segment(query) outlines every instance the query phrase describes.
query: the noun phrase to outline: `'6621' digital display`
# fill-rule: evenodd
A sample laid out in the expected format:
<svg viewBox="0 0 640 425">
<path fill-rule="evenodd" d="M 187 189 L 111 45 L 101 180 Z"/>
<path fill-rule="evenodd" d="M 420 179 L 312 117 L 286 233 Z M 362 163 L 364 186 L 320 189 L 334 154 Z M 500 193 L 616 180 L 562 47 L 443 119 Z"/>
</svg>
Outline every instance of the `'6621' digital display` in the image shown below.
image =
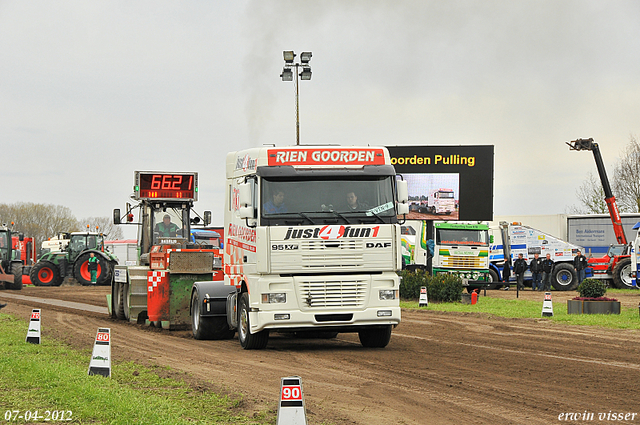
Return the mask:
<svg viewBox="0 0 640 425">
<path fill-rule="evenodd" d="M 158 172 L 141 172 L 137 171 L 135 178 L 135 195 L 137 199 L 164 200 L 197 200 L 197 173 L 180 173 Z"/>
</svg>

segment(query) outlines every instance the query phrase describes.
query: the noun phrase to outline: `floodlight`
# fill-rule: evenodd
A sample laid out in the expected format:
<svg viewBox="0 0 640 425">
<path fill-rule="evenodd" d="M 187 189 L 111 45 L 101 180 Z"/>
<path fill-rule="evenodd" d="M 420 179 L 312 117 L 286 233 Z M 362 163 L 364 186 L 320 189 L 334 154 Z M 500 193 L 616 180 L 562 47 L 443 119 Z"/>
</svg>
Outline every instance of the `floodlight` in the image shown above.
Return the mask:
<svg viewBox="0 0 640 425">
<path fill-rule="evenodd" d="M 300 59 L 303 64 L 304 64 L 308 63 L 311 59 L 312 55 L 312 52 L 302 52 L 300 56 Z"/>
<path fill-rule="evenodd" d="M 282 81 L 293 81 L 293 74 L 291 69 L 284 68 L 281 75 Z"/>
<path fill-rule="evenodd" d="M 293 51 L 283 51 L 283 56 L 286 63 L 292 63 L 296 55 L 295 54 Z"/>
<path fill-rule="evenodd" d="M 312 75 L 311 68 L 307 67 L 306 66 L 300 74 L 301 80 L 310 80 Z"/>
</svg>

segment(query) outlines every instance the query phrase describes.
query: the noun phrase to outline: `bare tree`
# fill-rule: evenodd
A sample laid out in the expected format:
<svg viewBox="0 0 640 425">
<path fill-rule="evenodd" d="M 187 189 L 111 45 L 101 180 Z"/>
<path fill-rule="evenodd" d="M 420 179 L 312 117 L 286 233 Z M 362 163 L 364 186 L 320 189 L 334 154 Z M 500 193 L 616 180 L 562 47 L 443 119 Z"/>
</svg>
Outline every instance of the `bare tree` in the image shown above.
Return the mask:
<svg viewBox="0 0 640 425">
<path fill-rule="evenodd" d="M 567 212 L 571 214 L 608 214 L 608 208 L 605 199 L 604 190 L 600 180 L 594 176 L 593 172 L 589 172 L 588 177 L 576 191 L 576 196 L 582 205 L 578 206 L 573 206 L 568 208 Z"/>
<path fill-rule="evenodd" d="M 614 174 L 613 190 L 616 195 L 618 205 L 620 210 L 626 212 L 640 212 L 640 144 L 634 136 L 631 136 L 629 142 L 619 160 L 616 164 Z"/>
<path fill-rule="evenodd" d="M 54 236 L 61 232 L 68 232 L 80 230 L 76 219 L 69 208 L 64 206 L 47 204 L 23 203 L 17 203 L 13 204 L 0 204 L 0 222 L 7 224 L 14 223 L 12 229 L 35 239 L 35 243 L 37 247 L 41 246 L 42 241 Z"/>
<path fill-rule="evenodd" d="M 104 234 L 106 239 L 112 240 L 117 239 L 123 239 L 123 232 L 121 228 L 113 224 L 112 218 L 108 217 L 89 217 L 79 220 L 79 221 L 82 226 L 90 231 L 96 231 Z"/>
</svg>

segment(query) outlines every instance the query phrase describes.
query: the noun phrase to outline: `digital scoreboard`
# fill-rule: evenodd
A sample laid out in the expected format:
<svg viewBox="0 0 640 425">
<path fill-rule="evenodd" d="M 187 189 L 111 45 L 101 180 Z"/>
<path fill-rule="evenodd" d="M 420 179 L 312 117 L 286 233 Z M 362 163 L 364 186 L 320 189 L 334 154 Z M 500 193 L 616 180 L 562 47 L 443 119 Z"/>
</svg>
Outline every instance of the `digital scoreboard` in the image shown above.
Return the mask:
<svg viewBox="0 0 640 425">
<path fill-rule="evenodd" d="M 153 200 L 176 201 L 184 200 L 197 201 L 198 183 L 198 175 L 194 172 L 178 172 L 174 173 L 170 172 L 155 172 L 135 171 L 134 186 L 135 198 L 139 200 Z"/>
</svg>

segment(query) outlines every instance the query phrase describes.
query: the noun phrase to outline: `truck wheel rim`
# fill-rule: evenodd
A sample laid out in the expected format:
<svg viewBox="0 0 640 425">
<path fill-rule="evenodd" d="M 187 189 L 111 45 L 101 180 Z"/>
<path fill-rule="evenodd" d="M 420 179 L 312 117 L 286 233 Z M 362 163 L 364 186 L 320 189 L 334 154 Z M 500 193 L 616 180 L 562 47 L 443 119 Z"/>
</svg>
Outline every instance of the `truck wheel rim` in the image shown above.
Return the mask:
<svg viewBox="0 0 640 425">
<path fill-rule="evenodd" d="M 620 275 L 621 281 L 627 286 L 632 286 L 631 269 L 631 264 L 628 264 L 621 270 Z"/>
<path fill-rule="evenodd" d="M 243 308 L 241 311 L 240 336 L 243 340 L 245 340 L 248 333 L 248 315 L 247 310 Z"/>
</svg>

